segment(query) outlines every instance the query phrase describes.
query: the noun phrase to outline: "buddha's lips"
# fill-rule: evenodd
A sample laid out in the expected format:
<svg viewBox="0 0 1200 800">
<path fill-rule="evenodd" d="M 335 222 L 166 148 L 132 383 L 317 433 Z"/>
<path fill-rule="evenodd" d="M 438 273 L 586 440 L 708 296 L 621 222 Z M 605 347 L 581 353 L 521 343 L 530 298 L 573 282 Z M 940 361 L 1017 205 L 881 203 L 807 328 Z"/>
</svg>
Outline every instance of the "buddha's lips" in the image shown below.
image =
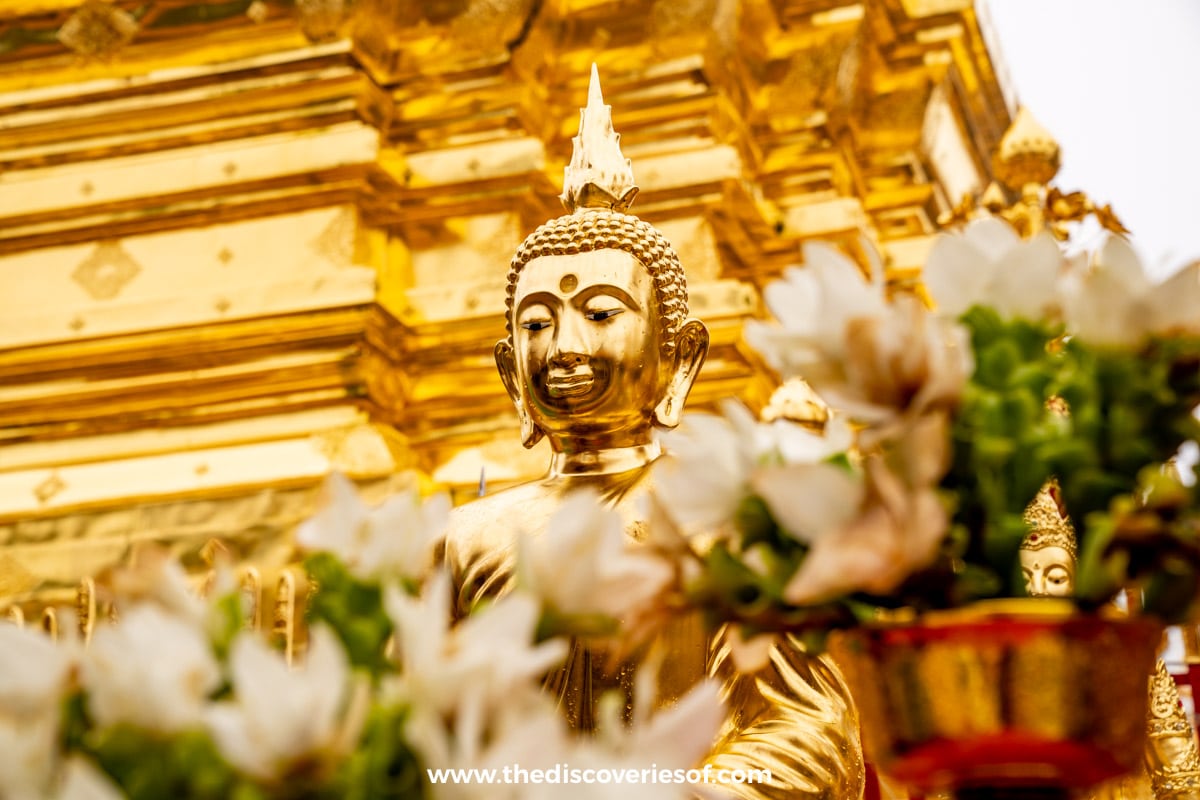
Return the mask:
<svg viewBox="0 0 1200 800">
<path fill-rule="evenodd" d="M 587 368 L 566 373 L 558 372 L 553 372 L 548 376 L 547 387 L 549 394 L 554 397 L 572 397 L 582 395 L 590 391 L 594 382 L 594 373 Z"/>
</svg>

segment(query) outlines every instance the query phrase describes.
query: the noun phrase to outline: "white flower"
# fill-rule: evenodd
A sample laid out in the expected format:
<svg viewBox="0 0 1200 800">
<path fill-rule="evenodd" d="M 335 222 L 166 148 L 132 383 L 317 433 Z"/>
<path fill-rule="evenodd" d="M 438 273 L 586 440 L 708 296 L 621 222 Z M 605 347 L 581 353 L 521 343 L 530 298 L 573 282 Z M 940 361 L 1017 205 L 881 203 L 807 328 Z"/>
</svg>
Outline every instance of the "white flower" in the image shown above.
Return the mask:
<svg viewBox="0 0 1200 800">
<path fill-rule="evenodd" d="M 53 776 L 59 760 L 58 748 L 59 714 L 56 710 L 28 716 L 0 714 L 0 796 L 8 800 L 39 800 L 47 796 L 47 788 Z"/>
<path fill-rule="evenodd" d="M 552 516 L 542 534 L 536 537 L 524 535 L 518 540 L 517 569 L 519 586 L 533 593 L 549 607 L 562 614 L 575 615 L 600 614 L 619 620 L 638 615 L 647 608 L 650 601 L 664 590 L 672 580 L 673 572 L 669 564 L 628 537 L 620 514 L 602 506 L 599 494 L 583 489 L 570 494 Z"/>
<path fill-rule="evenodd" d="M 836 416 L 829 418 L 823 433 L 817 433 L 783 419 L 767 424 L 757 422 L 746 408 L 738 402 L 728 401 L 721 405 L 723 416 L 696 413 L 686 415 L 678 429 L 664 435 L 666 454 L 655 463 L 654 482 L 657 493 L 671 518 L 681 525 L 709 532 L 727 527 L 755 482 L 762 476 L 817 464 L 852 447 L 853 434 L 843 420 Z"/>
<path fill-rule="evenodd" d="M 230 663 L 236 701 L 216 704 L 206 714 L 207 725 L 222 756 L 238 769 L 251 776 L 266 780 L 278 779 L 298 762 L 306 758 L 337 755 L 334 744 L 349 739 L 339 727 L 349 682 L 349 665 L 341 644 L 327 627 L 318 625 L 310 633 L 309 646 L 302 666 L 290 670 L 281 654 L 273 650 L 253 632 L 240 633 L 232 645 Z"/>
<path fill-rule="evenodd" d="M 973 368 L 966 331 L 954 321 L 930 315 L 916 297 L 904 295 L 889 303 L 886 299 L 877 257 L 873 258 L 873 282 L 864 281 L 858 266 L 829 246 L 810 242 L 804 249 L 806 270 L 788 269 L 783 283 L 769 285 L 765 299 L 781 326 L 747 323 L 746 338 L 784 377 L 803 376 L 832 406 L 860 422 L 886 424 L 905 414 L 922 413 L 930 407 L 955 405 Z"/>
<path fill-rule="evenodd" d="M 121 722 L 127 722 L 147 730 L 168 733 L 176 732 L 201 723 L 201 715 L 210 693 L 220 684 L 220 672 L 207 639 L 197 623 L 169 614 L 156 605 L 142 604 L 134 607 L 122 616 L 119 624 L 98 628 L 83 660 L 82 682 L 88 693 L 88 707 L 98 726 L 105 727 Z"/>
<path fill-rule="evenodd" d="M 47 636 L 36 631 L 0 623 L 0 715 L 22 716 L 58 712 L 58 704 L 65 690 L 76 655 L 71 648 L 57 644 Z"/>
<path fill-rule="evenodd" d="M 767 504 L 772 516 L 784 532 L 803 542 L 818 541 L 839 529 L 855 516 L 863 496 L 863 485 L 861 477 L 839 466 L 830 464 L 798 464 L 760 469 L 753 477 L 751 483 L 755 493 Z"/>
<path fill-rule="evenodd" d="M 853 319 L 846 331 L 847 350 L 843 364 L 844 383 L 826 392 L 831 405 L 864 422 L 874 422 L 883 427 L 900 417 L 924 414 L 930 409 L 956 406 L 974 366 L 968 331 L 955 322 L 934 317 L 913 296 L 901 296 L 891 305 L 887 316 Z M 871 435 L 860 438 L 862 447 L 872 447 Z"/>
<path fill-rule="evenodd" d="M 470 740 L 446 727 L 445 720 L 419 707 L 411 712 L 403 731 L 406 740 L 419 755 L 422 764 L 431 769 L 494 770 L 502 782 L 504 769 L 518 767 L 526 771 L 551 769 L 558 764 L 570 763 L 574 744 L 565 723 L 552 698 L 543 692 L 522 692 L 517 702 L 507 703 L 498 709 L 486 732 L 479 730 L 476 738 Z M 515 781 L 511 783 L 442 783 L 429 786 L 434 800 L 524 800 L 545 787 Z"/>
<path fill-rule="evenodd" d="M 78 655 L 77 648 L 69 644 L 58 644 L 40 632 L 0 623 L 0 796 L 9 800 L 39 799 L 44 797 L 59 762 L 58 739 L 61 701 L 69 685 Z"/>
<path fill-rule="evenodd" d="M 764 291 L 765 302 L 782 327 L 777 328 L 750 321 L 745 326 L 746 340 L 785 376 L 802 375 L 812 383 L 818 379 L 816 372 L 825 372 L 826 361 L 839 359 L 845 353 L 845 329 L 852 319 L 876 317 L 884 313 L 886 308 L 881 265 L 873 264 L 873 282 L 865 282 L 858 267 L 830 244 L 809 241 L 803 248 L 804 268 L 788 268 L 784 273 L 784 280 L 770 283 Z"/>
<path fill-rule="evenodd" d="M 816 530 L 809 553 L 784 590 L 784 599 L 796 605 L 815 604 L 857 591 L 884 594 L 896 588 L 915 571 L 931 563 L 948 527 L 948 518 L 934 488 L 944 466 L 946 439 L 944 418 L 924 418 L 912 430 L 901 448 L 905 475 L 897 475 L 878 454 L 865 458 L 866 497 L 844 524 Z"/>
<path fill-rule="evenodd" d="M 431 565 L 434 547 L 445 530 L 451 504 L 447 495 L 440 494 L 423 501 L 415 487 L 389 498 L 377 508 L 371 509 L 362 503 L 352 482 L 340 473 L 331 473 L 324 485 L 325 501 L 318 513 L 299 527 L 296 538 L 299 545 L 308 550 L 327 551 L 338 557 L 356 577 L 366 580 L 377 579 L 390 575 L 412 579 L 419 579 Z"/>
<path fill-rule="evenodd" d="M 67 759 L 61 786 L 54 800 L 122 800 L 125 796 L 108 776 L 101 772 L 97 767 L 80 756 L 76 755 Z"/>
<path fill-rule="evenodd" d="M 725 716 L 718 684 L 710 679 L 700 682 L 669 707 L 650 712 L 655 693 L 655 668 L 652 662 L 643 664 L 635 677 L 635 706 L 632 723 L 628 728 L 621 723 L 622 708 L 616 703 L 602 703 L 600 726 L 596 738 L 578 740 L 569 756 L 571 767 L 640 773 L 652 764 L 656 770 L 687 770 L 696 767 L 709 754 Z M 681 800 L 695 797 L 698 788 L 685 783 L 638 782 L 621 785 L 620 797 L 636 800 Z M 573 786 L 572 797 L 606 800 L 614 795 L 613 786 L 594 783 Z M 526 796 L 540 800 L 551 800 L 561 796 L 552 785 Z M 606 699 L 617 700 L 616 695 Z"/>
<path fill-rule="evenodd" d="M 567 644 L 559 639 L 533 645 L 540 610 L 537 603 L 530 595 L 512 593 L 451 627 L 449 577 L 440 571 L 425 587 L 421 598 L 412 598 L 392 586 L 385 588 L 385 607 L 394 624 L 401 674 L 394 691 L 407 701 L 441 715 L 454 716 L 460 721 L 482 724 L 489 716 L 539 679 L 566 656 Z"/>
<path fill-rule="evenodd" d="M 1200 327 L 1200 261 L 1189 264 L 1163 283 L 1153 284 L 1131 245 L 1121 237 L 1112 236 L 1095 255 L 1089 269 L 1071 276 L 1064 286 L 1064 302 L 1069 332 L 1090 345 L 1136 347 L 1150 334 L 1199 334 Z"/>
<path fill-rule="evenodd" d="M 498 783 L 443 783 L 430 786 L 435 800 L 558 800 L 570 784 L 570 796 L 606 800 L 614 794 L 614 783 L 570 783 L 570 770 L 611 770 L 626 774 L 650 768 L 672 770 L 693 768 L 710 750 L 724 717 L 717 685 L 709 680 L 697 685 L 671 707 L 650 713 L 655 697 L 655 666 L 643 663 L 635 676 L 635 707 L 631 726 L 622 723 L 624 705 L 616 694 L 603 697 L 599 709 L 601 724 L 595 736 L 571 736 L 553 701 L 529 677 L 515 685 L 509 697 L 487 713 L 486 724 L 462 726 L 455 715 L 454 733 L 416 697 L 411 714 L 404 727 L 404 735 L 430 769 L 495 770 Z M 628 781 L 620 786 L 620 796 L 644 800 L 678 800 L 694 797 L 694 788 L 685 784 Z M 543 770 L 545 782 L 521 782 L 511 773 L 511 783 L 504 783 L 503 770 L 518 768 L 528 773 Z"/>
<path fill-rule="evenodd" d="M 177 559 L 163 546 L 148 544 L 137 547 L 129 564 L 113 572 L 111 582 L 113 591 L 124 603 L 147 602 L 156 604 L 172 615 L 198 623 L 205 619 L 209 610 L 208 605 L 191 588 L 187 574 Z"/>
<path fill-rule="evenodd" d="M 989 305 L 1005 318 L 1019 317 L 1035 321 L 1056 313 L 1058 304 L 1057 286 L 1064 266 L 1064 258 L 1058 244 L 1048 231 L 1024 241 L 1007 222 L 997 218 L 986 218 L 970 223 L 962 233 L 946 233 L 937 237 L 923 270 L 923 281 L 941 315 L 956 319 L 975 305 Z"/>
</svg>

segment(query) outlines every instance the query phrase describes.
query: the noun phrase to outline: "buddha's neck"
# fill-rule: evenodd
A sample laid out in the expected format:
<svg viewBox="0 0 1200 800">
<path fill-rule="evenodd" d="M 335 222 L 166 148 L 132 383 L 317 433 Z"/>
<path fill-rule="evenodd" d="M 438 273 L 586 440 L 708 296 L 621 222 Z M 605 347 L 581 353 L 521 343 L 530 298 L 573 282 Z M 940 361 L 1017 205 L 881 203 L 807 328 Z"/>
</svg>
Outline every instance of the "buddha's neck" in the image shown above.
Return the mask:
<svg viewBox="0 0 1200 800">
<path fill-rule="evenodd" d="M 578 451 L 557 450 L 553 453 L 548 477 L 555 478 L 575 476 L 615 474 L 641 468 L 647 466 L 661 454 L 661 448 L 657 441 L 652 441 L 630 446 Z"/>
</svg>

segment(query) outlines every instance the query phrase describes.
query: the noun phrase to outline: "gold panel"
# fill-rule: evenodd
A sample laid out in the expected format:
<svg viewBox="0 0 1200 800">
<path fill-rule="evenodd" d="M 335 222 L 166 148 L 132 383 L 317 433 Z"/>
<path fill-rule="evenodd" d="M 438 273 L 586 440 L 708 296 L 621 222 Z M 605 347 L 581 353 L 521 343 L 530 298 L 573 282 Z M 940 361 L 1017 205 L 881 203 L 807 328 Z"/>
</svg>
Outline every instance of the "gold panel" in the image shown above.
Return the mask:
<svg viewBox="0 0 1200 800">
<path fill-rule="evenodd" d="M 93 0 L 12 0 L 0 12 L 0 236 L 0 598 L 56 597 L 67 584 L 121 558 L 136 538 L 165 541 L 189 558 L 224 525 L 242 558 L 283 563 L 290 532 L 322 474 L 337 467 L 376 487 L 396 470 L 417 467 L 465 497 L 477 490 L 481 469 L 491 488 L 525 479 L 543 469 L 545 453 L 512 449 L 516 418 L 496 374 L 491 348 L 503 332 L 504 280 L 513 251 L 534 227 L 554 215 L 591 63 L 596 61 L 642 191 L 635 210 L 674 242 L 688 275 L 692 310 L 711 330 L 712 348 L 691 402 L 697 408 L 734 393 L 761 407 L 777 381 L 740 341 L 743 320 L 763 315 L 760 287 L 798 259 L 802 240 L 828 237 L 857 255 L 861 231 L 881 241 L 896 279 L 912 278 L 937 223 L 966 186 L 990 182 L 990 156 L 1011 114 L 970 0 L 546 0 L 361 0 L 353 4 L 296 4 L 279 0 L 155 0 L 104 5 Z"/>
</svg>

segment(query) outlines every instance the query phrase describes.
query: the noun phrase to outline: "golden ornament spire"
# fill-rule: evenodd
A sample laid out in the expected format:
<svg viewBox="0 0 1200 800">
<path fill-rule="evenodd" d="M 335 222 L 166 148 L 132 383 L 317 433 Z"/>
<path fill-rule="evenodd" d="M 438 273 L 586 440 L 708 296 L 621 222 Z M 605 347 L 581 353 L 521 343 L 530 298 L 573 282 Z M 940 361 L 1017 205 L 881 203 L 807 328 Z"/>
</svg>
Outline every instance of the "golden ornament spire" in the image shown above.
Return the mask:
<svg viewBox="0 0 1200 800">
<path fill-rule="evenodd" d="M 1070 236 L 1065 223 L 1080 221 L 1091 215 L 1108 231 L 1121 235 L 1130 233 L 1108 205 L 1098 206 L 1082 192 L 1065 193 L 1049 185 L 1060 169 L 1061 147 L 1047 129 L 1041 125 L 1025 107 L 1021 107 L 1000 142 L 992 158 L 993 171 L 998 181 L 991 182 L 981 197 L 967 193 L 953 209 L 938 218 L 941 225 L 963 224 L 980 216 L 995 215 L 1007 220 L 1024 239 L 1048 230 L 1056 239 L 1065 240 Z"/>
<path fill-rule="evenodd" d="M 1022 550 L 1039 550 L 1046 547 L 1057 546 L 1067 551 L 1073 561 L 1077 556 L 1076 536 L 1070 519 L 1061 512 L 1056 496 L 1059 491 L 1057 480 L 1051 478 L 1041 488 L 1035 498 L 1025 509 L 1024 520 L 1031 530 L 1021 545 Z"/>
<path fill-rule="evenodd" d="M 1047 129 L 1042 126 L 1023 105 L 1018 111 L 1016 117 L 1002 138 L 993 160 L 994 171 L 998 178 L 1011 189 L 1018 190 L 1028 184 L 1047 185 L 1059 171 L 1061 154 L 1060 146 Z"/>
<path fill-rule="evenodd" d="M 604 104 L 597 68 L 593 62 L 587 106 L 580 111 L 580 132 L 573 140 L 573 152 L 571 161 L 564 171 L 564 189 L 560 198 L 569 213 L 585 208 L 602 208 L 622 212 L 629 208 L 637 193 L 630 160 L 623 157 L 619 144 L 620 136 L 614 131 L 610 106 Z"/>
</svg>

